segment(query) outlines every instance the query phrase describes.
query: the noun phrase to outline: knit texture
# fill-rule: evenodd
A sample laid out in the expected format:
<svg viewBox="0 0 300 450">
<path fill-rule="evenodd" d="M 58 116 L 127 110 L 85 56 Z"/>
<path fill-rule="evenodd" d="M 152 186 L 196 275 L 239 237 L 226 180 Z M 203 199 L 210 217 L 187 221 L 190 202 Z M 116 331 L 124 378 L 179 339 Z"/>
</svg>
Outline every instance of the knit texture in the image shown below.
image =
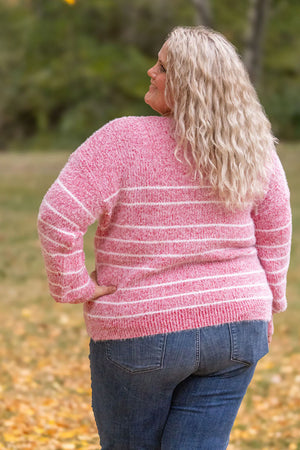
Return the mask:
<svg viewBox="0 0 300 450">
<path fill-rule="evenodd" d="M 174 155 L 175 143 L 171 135 L 171 119 L 166 117 L 126 117 L 112 121 L 97 131 L 75 151 L 44 198 L 40 208 L 38 226 L 51 295 L 57 302 L 84 303 L 84 314 L 88 333 L 93 340 L 121 339 L 189 329 L 245 320 L 271 320 L 273 313 L 286 309 L 286 276 L 289 262 L 291 231 L 291 217 L 287 181 L 278 157 L 274 152 L 274 168 L 265 197 L 258 206 L 235 212 L 227 211 L 207 183 L 201 184 L 191 176 L 187 164 L 178 161 Z M 98 225 L 95 238 L 95 256 L 98 285 L 117 285 L 116 293 L 90 301 L 95 291 L 95 286 L 86 269 L 83 247 L 83 238 L 88 226 L 96 221 Z"/>
</svg>

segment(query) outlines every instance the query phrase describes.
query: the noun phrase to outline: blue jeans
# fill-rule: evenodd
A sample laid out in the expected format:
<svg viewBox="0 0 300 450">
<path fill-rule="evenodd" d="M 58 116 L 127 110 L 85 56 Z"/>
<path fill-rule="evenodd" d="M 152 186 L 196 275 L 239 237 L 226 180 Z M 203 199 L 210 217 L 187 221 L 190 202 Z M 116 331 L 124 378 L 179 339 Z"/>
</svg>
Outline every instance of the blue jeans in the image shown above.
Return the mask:
<svg viewBox="0 0 300 450">
<path fill-rule="evenodd" d="M 251 322 L 240 322 L 178 332 L 131 339 L 90 342 L 90 355 L 92 386 L 92 402 L 94 414 L 103 450 L 222 450 L 227 448 L 231 430 L 241 402 L 253 375 L 257 363 L 268 351 L 267 322 L 255 321 Z"/>
</svg>

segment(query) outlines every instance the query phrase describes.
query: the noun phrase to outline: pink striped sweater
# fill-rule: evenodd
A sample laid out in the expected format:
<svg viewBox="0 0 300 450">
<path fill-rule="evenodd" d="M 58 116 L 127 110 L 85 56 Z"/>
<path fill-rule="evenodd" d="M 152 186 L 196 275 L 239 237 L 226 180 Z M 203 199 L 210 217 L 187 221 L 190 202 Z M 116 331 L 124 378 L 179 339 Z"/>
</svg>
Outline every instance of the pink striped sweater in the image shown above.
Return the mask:
<svg viewBox="0 0 300 450">
<path fill-rule="evenodd" d="M 283 311 L 286 307 L 285 289 L 290 250 L 291 220 L 288 188 L 284 172 L 278 157 L 274 154 L 274 168 L 266 196 L 255 211 L 250 207 L 244 211 L 229 212 L 214 195 L 209 185 L 201 185 L 190 176 L 188 167 L 174 157 L 175 143 L 170 133 L 171 119 L 166 117 L 127 117 L 112 121 L 96 132 L 73 153 L 57 179 L 44 197 L 39 213 L 38 226 L 51 295 L 58 302 L 83 303 L 85 320 L 89 335 L 95 340 L 128 338 L 245 320 L 260 320 L 271 321 L 272 313 Z M 98 220 L 98 226 L 95 238 L 95 253 L 97 277 L 99 285 L 117 285 L 116 293 L 90 301 L 96 288 L 85 267 L 83 238 L 88 226 Z"/>
</svg>

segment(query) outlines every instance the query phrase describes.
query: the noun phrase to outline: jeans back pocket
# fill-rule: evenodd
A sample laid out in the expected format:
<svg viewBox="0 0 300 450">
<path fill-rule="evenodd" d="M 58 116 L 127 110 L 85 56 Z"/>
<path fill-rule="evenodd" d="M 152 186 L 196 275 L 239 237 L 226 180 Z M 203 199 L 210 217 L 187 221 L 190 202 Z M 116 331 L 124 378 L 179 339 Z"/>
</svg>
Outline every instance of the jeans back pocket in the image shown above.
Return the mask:
<svg viewBox="0 0 300 450">
<path fill-rule="evenodd" d="M 163 360 L 165 349 L 166 335 L 159 334 L 161 335 L 148 336 L 122 340 L 114 340 L 106 342 L 106 358 L 119 367 L 127 371 L 135 373 L 140 372 L 146 372 L 160 369 L 163 365 Z"/>
<path fill-rule="evenodd" d="M 237 322 L 228 324 L 229 326 L 231 341 L 231 360 L 245 365 L 246 366 L 250 366 L 257 363 L 261 358 L 267 354 L 269 350 L 268 343 L 268 323 L 264 321 L 245 321 L 241 322 Z"/>
</svg>

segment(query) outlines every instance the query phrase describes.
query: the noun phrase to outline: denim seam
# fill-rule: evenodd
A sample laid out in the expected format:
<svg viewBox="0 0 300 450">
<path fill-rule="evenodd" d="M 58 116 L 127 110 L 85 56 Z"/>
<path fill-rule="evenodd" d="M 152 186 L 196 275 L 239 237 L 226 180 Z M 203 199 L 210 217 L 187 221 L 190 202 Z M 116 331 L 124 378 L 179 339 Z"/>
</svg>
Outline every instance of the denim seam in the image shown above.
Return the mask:
<svg viewBox="0 0 300 450">
<path fill-rule="evenodd" d="M 231 361 L 240 363 L 247 367 L 250 367 L 251 365 L 252 364 L 247 361 L 243 360 L 239 358 L 238 357 L 236 354 L 237 338 L 237 334 L 235 330 L 235 326 L 234 323 L 229 323 L 228 326 L 230 335 L 231 345 Z"/>
<path fill-rule="evenodd" d="M 161 369 L 164 368 L 165 355 L 166 351 L 166 346 L 167 336 L 165 333 L 164 338 L 164 340 L 163 341 L 161 354 L 160 367 Z"/>
<path fill-rule="evenodd" d="M 161 353 L 160 362 L 159 360 L 159 365 L 154 366 L 146 368 L 133 368 L 131 369 L 127 367 L 121 363 L 117 363 L 119 362 L 113 360 L 111 354 L 110 349 L 107 345 L 105 351 L 105 356 L 108 361 L 117 367 L 123 370 L 128 373 L 133 374 L 138 374 L 157 371 L 157 370 L 161 370 L 163 368 L 163 364 L 165 352 L 166 344 L 166 335 L 164 335 L 159 350 Z"/>
<path fill-rule="evenodd" d="M 200 329 L 196 329 L 196 343 L 196 351 L 195 366 L 195 370 L 198 370 L 200 367 L 200 334 L 201 330 Z"/>
<path fill-rule="evenodd" d="M 107 355 L 107 360 L 114 365 L 119 368 L 131 374 L 139 374 L 144 373 L 157 371 L 162 369 L 162 368 L 161 364 L 160 366 L 142 369 L 130 369 L 121 364 L 118 363 L 114 361 Z"/>
</svg>

